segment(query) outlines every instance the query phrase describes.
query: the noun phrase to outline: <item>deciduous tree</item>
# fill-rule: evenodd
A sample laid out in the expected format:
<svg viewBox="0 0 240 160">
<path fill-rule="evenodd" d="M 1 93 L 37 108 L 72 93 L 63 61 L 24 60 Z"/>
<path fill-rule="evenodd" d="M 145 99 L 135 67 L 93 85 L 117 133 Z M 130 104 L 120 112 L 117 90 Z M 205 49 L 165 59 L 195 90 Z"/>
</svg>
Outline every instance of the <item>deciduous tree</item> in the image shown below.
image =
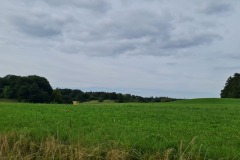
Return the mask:
<svg viewBox="0 0 240 160">
<path fill-rule="evenodd" d="M 228 78 L 225 84 L 225 86 L 223 90 L 221 90 L 221 98 L 240 98 L 240 75 L 239 73 L 235 73 L 233 77 L 231 76 Z"/>
</svg>

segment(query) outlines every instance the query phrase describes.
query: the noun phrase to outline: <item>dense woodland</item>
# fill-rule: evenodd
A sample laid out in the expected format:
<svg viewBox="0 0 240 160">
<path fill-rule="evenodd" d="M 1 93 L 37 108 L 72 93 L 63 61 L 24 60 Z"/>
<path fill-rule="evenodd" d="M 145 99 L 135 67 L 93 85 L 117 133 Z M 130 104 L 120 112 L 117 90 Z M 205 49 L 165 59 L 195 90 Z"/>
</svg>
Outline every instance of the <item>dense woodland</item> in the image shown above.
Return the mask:
<svg viewBox="0 0 240 160">
<path fill-rule="evenodd" d="M 28 102 L 48 103 L 51 102 L 53 90 L 48 81 L 46 78 L 41 77 L 33 75 L 34 76 L 28 76 L 24 77 L 12 75 L 8 75 L 0 79 L 0 94 L 1 98 L 12 99 L 18 99 L 19 101 Z"/>
<path fill-rule="evenodd" d="M 8 75 L 0 79 L 0 98 L 12 99 L 16 99 L 20 102 L 44 103 L 72 103 L 72 101 L 86 102 L 88 101 L 97 100 L 102 103 L 105 100 L 112 100 L 119 103 L 128 102 L 164 102 L 173 101 L 177 99 L 166 97 L 145 97 L 137 96 L 129 94 L 124 94 L 112 92 L 111 93 L 107 92 L 84 92 L 78 89 L 59 89 L 61 88 L 52 89 L 52 88 L 49 82 L 46 78 L 35 75 L 27 76 L 21 77 L 23 76 Z"/>
</svg>

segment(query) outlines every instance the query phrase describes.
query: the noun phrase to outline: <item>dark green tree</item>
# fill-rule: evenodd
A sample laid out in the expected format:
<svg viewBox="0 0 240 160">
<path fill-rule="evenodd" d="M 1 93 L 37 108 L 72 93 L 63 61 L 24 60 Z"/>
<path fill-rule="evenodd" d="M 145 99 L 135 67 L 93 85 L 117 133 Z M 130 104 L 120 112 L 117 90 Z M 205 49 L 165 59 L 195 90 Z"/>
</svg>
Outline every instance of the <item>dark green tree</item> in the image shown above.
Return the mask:
<svg viewBox="0 0 240 160">
<path fill-rule="evenodd" d="M 41 101 L 40 98 L 40 90 L 37 84 L 35 83 L 33 83 L 33 84 L 29 86 L 29 100 L 30 102 L 34 102 L 37 103 Z"/>
<path fill-rule="evenodd" d="M 53 93 L 52 98 L 54 103 L 62 103 L 63 99 L 63 97 L 60 90 L 57 88 L 54 90 L 53 89 Z"/>
<path fill-rule="evenodd" d="M 3 96 L 3 89 L 5 85 L 4 86 L 4 82 L 3 78 L 0 77 L 0 98 L 4 97 Z"/>
<path fill-rule="evenodd" d="M 120 93 L 118 93 L 117 96 L 117 102 L 119 103 L 123 103 L 124 102 L 123 95 Z"/>
<path fill-rule="evenodd" d="M 17 95 L 17 97 L 19 101 L 23 101 L 27 102 L 29 99 L 29 86 L 27 85 L 22 85 L 19 89 Z"/>
<path fill-rule="evenodd" d="M 3 93 L 2 93 L 4 98 L 10 99 L 11 97 L 12 99 L 14 94 L 10 86 L 5 86 L 3 89 Z"/>
<path fill-rule="evenodd" d="M 38 77 L 40 76 L 32 75 L 34 76 L 29 76 L 27 77 L 28 81 L 32 84 L 32 83 L 36 83 L 40 90 L 47 92 L 49 95 L 52 95 L 53 90 L 47 79 L 43 77 Z"/>
<path fill-rule="evenodd" d="M 227 80 L 225 84 L 225 86 L 223 90 L 221 90 L 221 95 L 220 93 L 221 98 L 240 98 L 240 75 L 239 73 L 235 73 L 233 77 L 230 76 Z"/>
</svg>

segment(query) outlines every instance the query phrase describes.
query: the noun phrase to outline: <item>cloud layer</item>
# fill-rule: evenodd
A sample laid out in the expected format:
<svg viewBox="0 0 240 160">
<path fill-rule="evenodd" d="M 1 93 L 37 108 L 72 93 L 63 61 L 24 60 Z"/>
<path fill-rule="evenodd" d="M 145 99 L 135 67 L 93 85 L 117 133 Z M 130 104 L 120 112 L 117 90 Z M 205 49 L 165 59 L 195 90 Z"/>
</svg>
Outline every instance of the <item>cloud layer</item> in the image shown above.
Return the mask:
<svg viewBox="0 0 240 160">
<path fill-rule="evenodd" d="M 186 0 L 179 1 L 155 0 L 146 1 L 140 0 L 115 0 L 111 1 L 103 0 L 71 0 L 67 1 L 61 0 L 27 0 L 19 1 L 15 0 L 2 2 L 0 9 L 0 54 L 5 58 L 0 67 L 6 68 L 2 75 L 11 72 L 17 74 L 29 74 L 36 72 L 53 78 L 54 86 L 89 88 L 117 88 L 121 90 L 132 91 L 141 90 L 141 95 L 145 90 L 148 95 L 157 95 L 163 91 L 178 97 L 217 96 L 228 75 L 237 72 L 238 67 L 236 58 L 230 58 L 238 56 L 239 33 L 237 29 L 240 23 L 236 20 L 240 13 L 237 9 L 240 2 L 234 0 L 228 2 L 224 1 L 204 0 L 199 2 Z M 58 81 L 56 77 L 61 77 L 61 72 L 72 78 L 64 78 Z M 14 63 L 24 68 L 14 67 L 6 63 Z M 70 76 L 75 73 L 79 75 Z"/>
</svg>

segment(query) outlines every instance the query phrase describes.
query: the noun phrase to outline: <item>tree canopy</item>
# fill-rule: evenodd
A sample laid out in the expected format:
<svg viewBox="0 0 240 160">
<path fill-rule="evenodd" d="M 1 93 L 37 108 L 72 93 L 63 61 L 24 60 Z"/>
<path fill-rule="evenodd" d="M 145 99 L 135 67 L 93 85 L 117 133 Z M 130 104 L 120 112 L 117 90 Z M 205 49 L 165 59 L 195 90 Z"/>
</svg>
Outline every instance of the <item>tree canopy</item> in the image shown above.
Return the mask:
<svg viewBox="0 0 240 160">
<path fill-rule="evenodd" d="M 51 98 L 53 90 L 48 81 L 46 78 L 34 75 L 24 77 L 12 75 L 8 75 L 0 79 L 0 97 L 4 98 L 13 99 L 18 99 L 19 101 L 28 102 L 43 103 L 47 103 L 51 101 Z"/>
<path fill-rule="evenodd" d="M 231 75 L 227 80 L 225 86 L 223 90 L 221 90 L 221 98 L 240 98 L 240 75 L 239 73 L 235 73 L 233 77 Z"/>
<path fill-rule="evenodd" d="M 8 75 L 0 79 L 0 98 L 17 99 L 21 102 L 45 103 L 62 103 L 69 104 L 73 101 L 85 102 L 95 100 L 102 102 L 105 100 L 110 100 L 114 101 L 118 103 L 131 102 L 164 102 L 176 100 L 176 99 L 165 97 L 143 97 L 129 94 L 125 94 L 112 92 L 84 92 L 78 89 L 63 89 L 57 88 L 53 90 L 50 84 L 46 78 L 34 75 L 28 76 L 23 77 L 14 75 Z"/>
</svg>

